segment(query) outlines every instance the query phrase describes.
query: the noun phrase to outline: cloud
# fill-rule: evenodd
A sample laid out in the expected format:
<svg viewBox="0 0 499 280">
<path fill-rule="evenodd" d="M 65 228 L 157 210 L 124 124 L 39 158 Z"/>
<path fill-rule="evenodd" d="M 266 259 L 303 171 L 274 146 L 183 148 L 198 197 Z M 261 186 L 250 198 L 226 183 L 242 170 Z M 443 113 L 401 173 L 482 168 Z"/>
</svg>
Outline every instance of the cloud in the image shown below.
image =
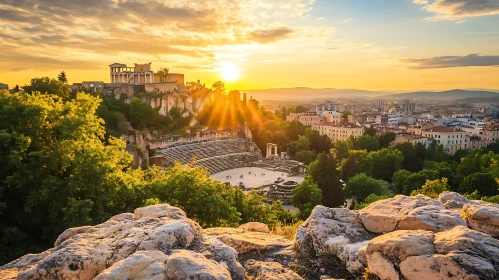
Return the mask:
<svg viewBox="0 0 499 280">
<path fill-rule="evenodd" d="M 452 20 L 459 20 L 465 18 L 481 16 L 494 15 L 499 14 L 499 1 L 495 0 L 413 0 L 413 3 L 423 5 L 423 9 L 436 14 L 429 19 L 437 20 L 439 19 Z"/>
<path fill-rule="evenodd" d="M 184 65 L 192 62 L 209 67 L 216 62 L 215 51 L 225 46 L 235 46 L 249 44 L 269 45 L 280 41 L 305 36 L 297 31 L 305 24 L 302 19 L 307 18 L 315 0 L 275 0 L 270 3 L 259 0 L 186 0 L 180 1 L 140 0 L 5 0 L 0 5 L 0 37 L 3 43 L 1 47 L 3 56 L 0 61 L 15 63 L 17 68 L 44 69 L 54 66 L 61 67 L 73 67 L 71 61 L 87 61 L 80 66 L 91 69 L 95 68 L 97 63 L 104 65 L 120 60 L 137 61 L 156 61 Z M 318 31 L 309 33 L 321 38 L 320 27 L 310 26 L 309 28 Z M 23 58 L 22 53 L 30 54 Z"/>
<path fill-rule="evenodd" d="M 416 69 L 426 69 L 441 68 L 464 67 L 472 67 L 499 66 L 499 56 L 481 56 L 478 54 L 469 54 L 465 56 L 442 56 L 429 58 L 417 59 L 406 59 L 400 60 L 405 63 L 414 64 L 409 68 Z"/>
<path fill-rule="evenodd" d="M 250 33 L 250 38 L 254 41 L 256 42 L 265 44 L 282 40 L 289 36 L 289 35 L 293 33 L 293 30 L 287 27 L 277 27 L 279 28 L 269 29 L 264 29 L 256 30 Z"/>
</svg>

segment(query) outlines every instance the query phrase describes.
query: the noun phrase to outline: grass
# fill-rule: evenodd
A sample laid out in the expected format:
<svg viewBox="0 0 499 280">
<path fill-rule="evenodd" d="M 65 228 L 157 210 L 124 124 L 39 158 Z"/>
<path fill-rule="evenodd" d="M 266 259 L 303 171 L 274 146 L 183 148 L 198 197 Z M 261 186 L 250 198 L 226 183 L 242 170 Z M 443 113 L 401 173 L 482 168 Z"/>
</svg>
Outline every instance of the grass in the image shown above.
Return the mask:
<svg viewBox="0 0 499 280">
<path fill-rule="evenodd" d="M 282 236 L 289 240 L 294 240 L 297 231 L 299 226 L 304 223 L 302 222 L 304 221 L 296 221 L 298 222 L 287 225 L 282 224 L 284 223 L 279 222 L 272 228 L 270 233 L 273 234 L 277 235 Z"/>
</svg>

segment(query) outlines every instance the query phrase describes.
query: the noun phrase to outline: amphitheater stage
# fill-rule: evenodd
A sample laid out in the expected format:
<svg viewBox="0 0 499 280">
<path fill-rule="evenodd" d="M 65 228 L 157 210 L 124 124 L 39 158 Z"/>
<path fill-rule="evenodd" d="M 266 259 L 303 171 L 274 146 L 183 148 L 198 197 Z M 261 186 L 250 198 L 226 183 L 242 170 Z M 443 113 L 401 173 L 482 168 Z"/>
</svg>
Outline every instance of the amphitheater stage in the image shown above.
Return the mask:
<svg viewBox="0 0 499 280">
<path fill-rule="evenodd" d="M 302 182 L 305 178 L 301 176 L 297 176 L 289 177 L 287 173 L 283 172 L 273 171 L 257 167 L 244 167 L 240 168 L 232 169 L 213 174 L 212 173 L 211 177 L 222 182 L 228 182 L 232 185 L 238 186 L 241 182 L 248 188 L 257 188 L 261 186 L 273 183 L 281 176 L 285 181 L 291 181 Z M 229 180 L 227 176 L 232 176 Z M 262 176 L 263 172 L 266 176 Z M 239 177 L 243 174 L 243 178 Z"/>
</svg>

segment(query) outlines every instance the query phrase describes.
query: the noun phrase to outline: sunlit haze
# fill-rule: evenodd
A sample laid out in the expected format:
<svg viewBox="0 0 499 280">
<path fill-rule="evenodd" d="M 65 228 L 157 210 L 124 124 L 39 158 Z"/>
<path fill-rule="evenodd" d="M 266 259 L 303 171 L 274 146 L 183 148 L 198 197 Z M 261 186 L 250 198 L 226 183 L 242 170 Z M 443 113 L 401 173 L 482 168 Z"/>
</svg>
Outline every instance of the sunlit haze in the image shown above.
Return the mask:
<svg viewBox="0 0 499 280">
<path fill-rule="evenodd" d="M 152 62 L 154 71 L 167 66 L 171 72 L 184 73 L 186 81 L 200 80 L 209 85 L 222 78 L 233 89 L 252 89 L 289 87 L 342 88 L 354 88 L 368 90 L 440 90 L 458 88 L 499 88 L 499 59 L 499 2 L 480 0 L 292 0 L 275 0 L 271 1 L 249 0 L 234 1 L 230 0 L 207 1 L 203 0 L 161 1 L 106 0 L 92 1 L 69 0 L 65 1 L 33 0 L 15 1 L 7 0 L 0 3 L 1 68 L 0 79 L 12 85 L 25 85 L 32 77 L 45 76 L 55 77 L 60 71 L 66 71 L 70 83 L 85 81 L 109 81 L 109 65 L 115 62 L 130 64 Z"/>
</svg>

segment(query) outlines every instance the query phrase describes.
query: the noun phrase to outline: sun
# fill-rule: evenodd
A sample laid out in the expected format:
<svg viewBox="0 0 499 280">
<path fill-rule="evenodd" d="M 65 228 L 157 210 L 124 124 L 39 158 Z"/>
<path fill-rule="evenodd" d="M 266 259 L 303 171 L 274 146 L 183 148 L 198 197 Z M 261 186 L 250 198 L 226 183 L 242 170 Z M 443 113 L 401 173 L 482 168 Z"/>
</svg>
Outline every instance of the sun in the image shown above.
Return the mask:
<svg viewBox="0 0 499 280">
<path fill-rule="evenodd" d="M 224 81 L 231 82 L 236 81 L 239 77 L 239 71 L 238 67 L 234 64 L 229 62 L 224 62 L 223 64 L 222 62 L 221 75 Z"/>
</svg>

